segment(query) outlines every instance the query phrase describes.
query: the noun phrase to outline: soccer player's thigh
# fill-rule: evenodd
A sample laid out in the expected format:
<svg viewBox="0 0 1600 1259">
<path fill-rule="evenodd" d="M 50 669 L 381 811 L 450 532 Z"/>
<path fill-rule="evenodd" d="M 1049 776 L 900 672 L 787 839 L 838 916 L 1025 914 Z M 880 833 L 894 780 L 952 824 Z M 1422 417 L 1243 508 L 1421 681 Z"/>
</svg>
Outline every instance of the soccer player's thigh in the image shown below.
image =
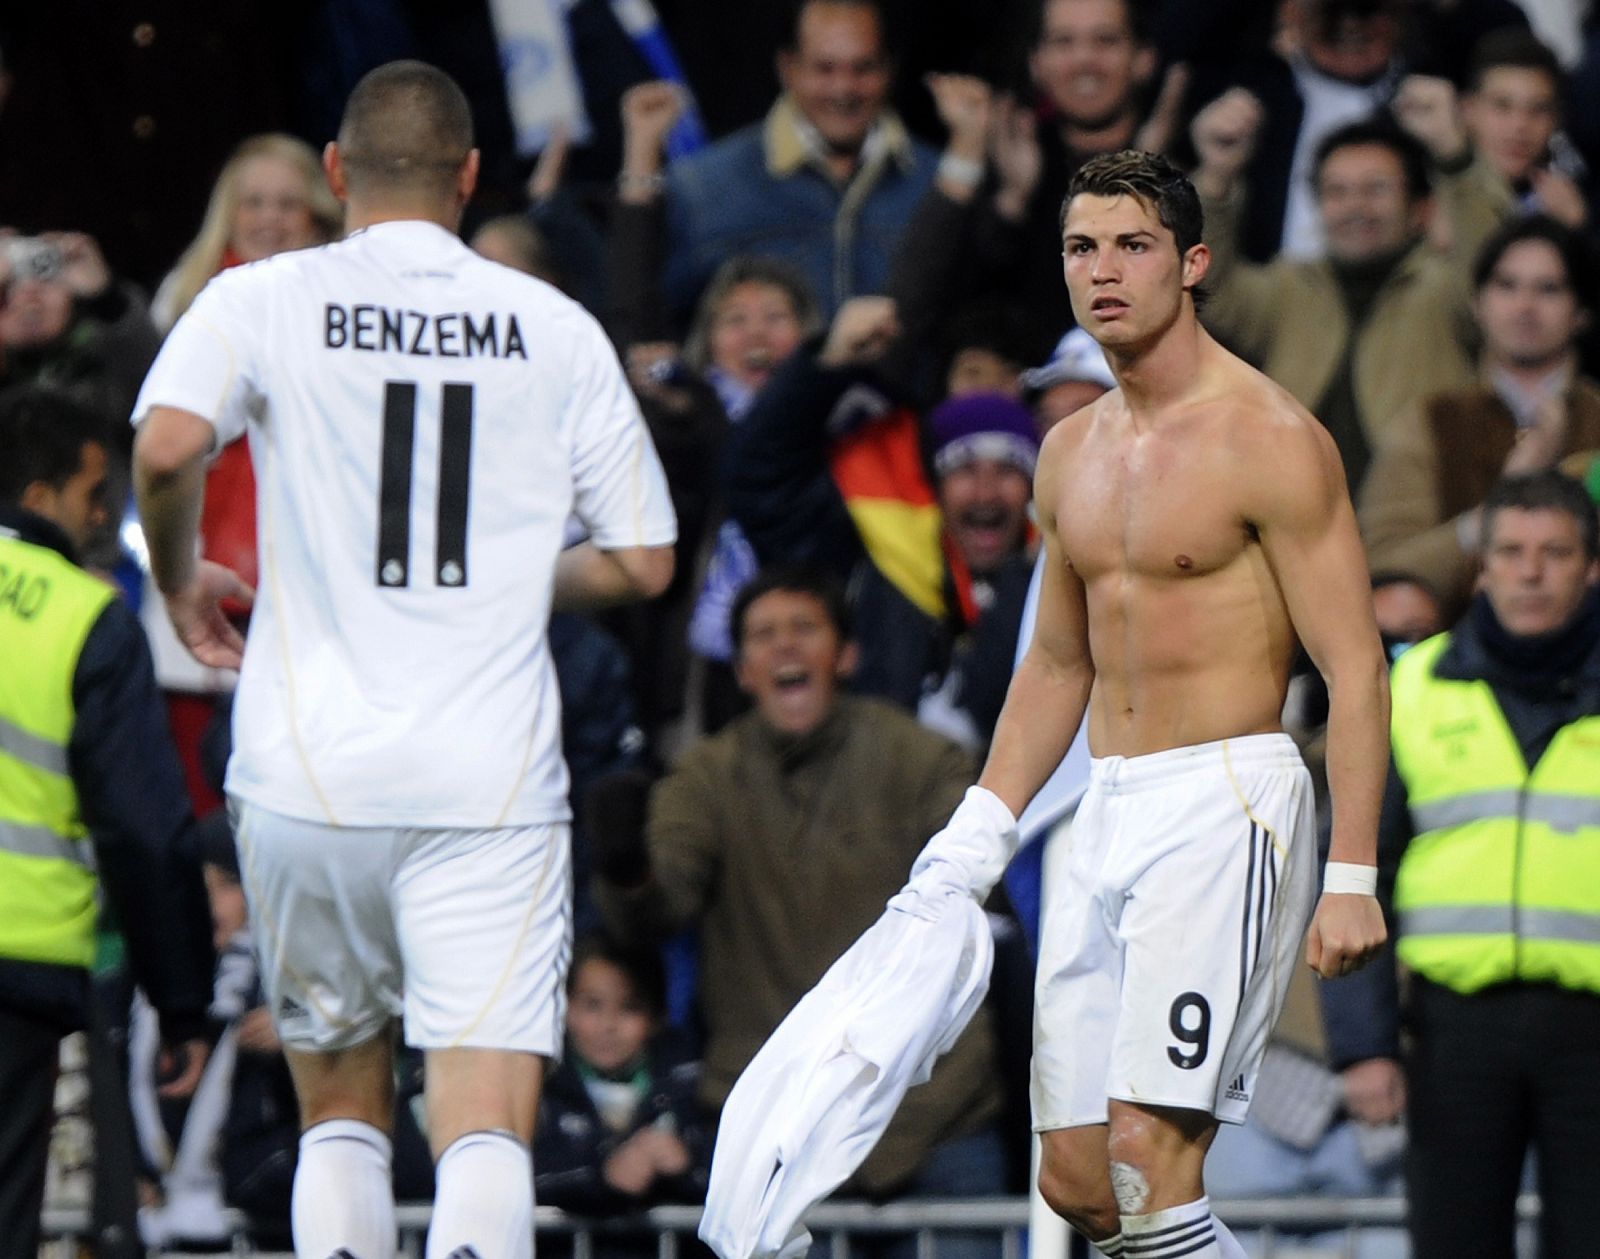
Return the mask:
<svg viewBox="0 0 1600 1259">
<path fill-rule="evenodd" d="M 430 1142 L 437 1154 L 465 1132 L 500 1128 L 530 1140 L 545 1060 L 559 1054 L 565 1018 L 564 980 L 571 949 L 569 836 L 565 824 L 475 830 L 419 832 L 397 871 L 392 892 L 407 980 L 404 1013 L 406 1042 L 427 1052 L 427 1096 Z"/>
<path fill-rule="evenodd" d="M 1121 1003 L 1123 958 L 1114 920 L 1121 893 L 1105 884 L 1105 867 L 1115 842 L 1115 809 L 1091 790 L 1068 829 L 1055 831 L 1043 859 L 1045 892 L 1035 987 L 1033 1054 L 1030 1084 L 1033 1129 L 1041 1133 L 1106 1123 L 1106 1086 L 1109 1055 Z"/>
<path fill-rule="evenodd" d="M 1287 831 L 1244 812 L 1230 790 L 1209 801 L 1206 792 L 1189 789 L 1170 801 L 1173 842 L 1159 844 L 1159 854 L 1133 883 L 1120 923 L 1125 950 L 1123 991 L 1108 1083 L 1110 1097 L 1151 1106 L 1200 1110 L 1230 1122 L 1243 1122 L 1269 1032 L 1297 960 L 1310 903 L 1314 837 L 1292 817 Z"/>
<path fill-rule="evenodd" d="M 381 828 L 340 828 L 283 815 L 234 799 L 230 804 L 265 999 L 286 1050 L 300 1101 L 303 1126 L 337 1117 L 360 1118 L 386 1130 L 391 1124 L 391 1026 L 400 1009 L 401 964 L 387 897 L 397 842 L 395 832 Z"/>
</svg>

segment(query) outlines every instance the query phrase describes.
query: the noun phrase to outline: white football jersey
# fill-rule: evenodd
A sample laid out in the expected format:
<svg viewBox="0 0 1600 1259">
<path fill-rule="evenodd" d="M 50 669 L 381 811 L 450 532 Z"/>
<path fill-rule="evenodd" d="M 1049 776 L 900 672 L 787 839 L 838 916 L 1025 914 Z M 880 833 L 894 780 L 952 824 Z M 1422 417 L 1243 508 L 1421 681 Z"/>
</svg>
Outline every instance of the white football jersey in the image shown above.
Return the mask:
<svg viewBox="0 0 1600 1259">
<path fill-rule="evenodd" d="M 552 287 L 478 256 L 442 227 L 417 220 L 371 226 L 341 242 L 229 270 L 214 278 L 174 328 L 140 391 L 134 423 L 159 404 L 193 412 L 214 423 L 219 447 L 248 430 L 257 477 L 260 581 L 237 693 L 229 792 L 280 813 L 341 825 L 484 827 L 562 821 L 569 817 L 558 691 L 546 641 L 556 563 L 570 513 L 601 548 L 669 545 L 676 526 L 661 466 L 613 349 L 594 319 Z"/>
</svg>

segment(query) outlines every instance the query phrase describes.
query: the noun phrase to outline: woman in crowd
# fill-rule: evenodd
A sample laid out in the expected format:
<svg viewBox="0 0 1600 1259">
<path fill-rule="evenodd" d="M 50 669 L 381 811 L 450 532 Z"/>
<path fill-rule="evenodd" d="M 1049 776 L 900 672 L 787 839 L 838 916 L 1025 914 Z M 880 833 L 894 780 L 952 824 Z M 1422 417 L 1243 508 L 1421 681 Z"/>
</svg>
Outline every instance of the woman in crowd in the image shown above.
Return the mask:
<svg viewBox="0 0 1600 1259">
<path fill-rule="evenodd" d="M 214 275 L 229 267 L 329 241 L 341 232 L 342 210 L 327 184 L 317 154 L 307 143 L 290 136 L 273 133 L 248 138 L 238 147 L 223 168 L 214 187 L 199 232 L 158 289 L 151 316 L 165 333 Z"/>
<path fill-rule="evenodd" d="M 343 211 L 328 185 L 315 151 L 304 141 L 282 134 L 263 134 L 244 140 L 225 164 L 214 187 L 199 232 L 159 288 L 150 314 L 164 335 L 214 275 L 230 267 L 329 241 L 340 235 Z M 154 615 L 145 617 L 155 653 L 158 679 L 167 695 L 172 728 L 185 764 L 197 811 L 204 814 L 222 803 L 200 774 L 196 749 L 215 707 L 215 695 L 226 682 L 194 662 L 177 644 L 155 599 Z M 224 449 L 209 471 L 201 531 L 206 558 L 223 563 L 253 586 L 257 577 L 254 474 L 247 445 L 242 438 Z M 228 605 L 229 613 L 242 618 L 247 610 Z"/>
</svg>

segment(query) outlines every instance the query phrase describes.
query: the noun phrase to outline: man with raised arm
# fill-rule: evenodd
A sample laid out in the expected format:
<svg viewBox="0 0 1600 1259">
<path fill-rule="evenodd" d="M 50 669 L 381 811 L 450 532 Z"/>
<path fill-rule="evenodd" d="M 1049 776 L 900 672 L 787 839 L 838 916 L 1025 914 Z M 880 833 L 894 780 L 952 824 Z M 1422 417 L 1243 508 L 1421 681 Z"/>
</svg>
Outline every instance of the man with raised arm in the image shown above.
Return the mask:
<svg viewBox="0 0 1600 1259">
<path fill-rule="evenodd" d="M 1310 911 L 1316 858 L 1311 782 L 1279 720 L 1292 656 L 1301 642 L 1330 684 L 1329 773 L 1335 810 L 1331 862 L 1305 952 L 1320 975 L 1341 975 L 1363 963 L 1385 938 L 1374 890 L 1375 829 L 1386 764 L 1387 675 L 1354 518 L 1336 449 L 1327 432 L 1281 388 L 1220 347 L 1195 319 L 1196 293 L 1210 262 L 1194 187 L 1164 158 L 1125 151 L 1092 160 L 1075 175 L 1062 211 L 1065 273 L 1077 321 L 1104 347 L 1119 387 L 1052 428 L 1041 451 L 1034 496 L 1047 555 L 1035 638 L 1014 677 L 981 780 L 925 853 L 992 869 L 1014 838 L 1014 820 L 1056 766 L 1088 711 L 1093 778 L 1074 827 L 1066 884 L 1046 908 L 1038 973 L 1033 1114 L 1044 1145 L 1040 1191 L 1103 1253 L 1149 1259 L 1229 1259 L 1244 1252 L 1209 1212 L 1201 1168 L 1218 1121 L 1240 1122 Z"/>
<path fill-rule="evenodd" d="M 546 284 L 475 255 L 455 235 L 479 169 L 466 99 L 446 75 L 417 61 L 376 68 L 355 87 L 324 166 L 349 216 L 345 241 L 235 269 L 215 279 L 174 328 L 137 402 L 135 473 L 154 574 L 181 640 L 208 665 L 242 664 L 227 785 L 266 990 L 299 1096 L 303 1132 L 291 1212 L 299 1259 L 392 1259 L 396 1239 L 390 1172 L 394 1018 L 426 1056 L 427 1128 L 439 1175 L 427 1259 L 527 1259 L 532 1253 L 531 1134 L 546 1060 L 559 1054 L 570 931 L 567 772 L 561 758 L 559 701 L 545 633 L 550 611 L 657 595 L 670 579 L 675 526 L 661 468 L 614 353 L 594 319 Z M 246 648 L 217 605 L 243 585 L 228 570 L 194 559 L 205 456 L 248 428 L 259 475 L 262 585 Z M 569 514 L 583 522 L 590 540 L 561 549 Z"/>
</svg>

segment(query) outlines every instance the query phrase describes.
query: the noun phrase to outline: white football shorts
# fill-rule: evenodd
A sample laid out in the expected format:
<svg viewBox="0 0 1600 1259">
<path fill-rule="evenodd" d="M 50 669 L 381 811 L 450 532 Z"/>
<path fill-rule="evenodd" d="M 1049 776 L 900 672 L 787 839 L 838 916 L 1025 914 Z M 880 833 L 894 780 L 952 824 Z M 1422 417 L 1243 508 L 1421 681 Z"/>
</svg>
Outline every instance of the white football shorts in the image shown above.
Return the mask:
<svg viewBox="0 0 1600 1259">
<path fill-rule="evenodd" d="M 1313 904 L 1317 862 L 1313 792 L 1308 773 L 1288 735 L 1263 734 L 1134 757 L 1095 758 L 1085 797 L 1054 861 L 1044 912 L 1036 987 L 1032 1104 L 1035 1131 L 1108 1122 L 1108 1099 L 1205 1111 L 1226 1122 L 1243 1123 L 1265 1046 L 1296 964 Z"/>
<path fill-rule="evenodd" d="M 570 830 L 565 823 L 475 830 L 340 827 L 284 816 L 234 797 L 230 804 L 266 998 L 285 1045 L 301 1051 L 325 1052 L 354 1046 L 379 1034 L 393 1017 L 403 1016 L 405 1041 L 422 1050 L 467 1047 L 519 1050 L 559 1058 L 565 1017 L 565 975 L 571 952 Z"/>
</svg>

